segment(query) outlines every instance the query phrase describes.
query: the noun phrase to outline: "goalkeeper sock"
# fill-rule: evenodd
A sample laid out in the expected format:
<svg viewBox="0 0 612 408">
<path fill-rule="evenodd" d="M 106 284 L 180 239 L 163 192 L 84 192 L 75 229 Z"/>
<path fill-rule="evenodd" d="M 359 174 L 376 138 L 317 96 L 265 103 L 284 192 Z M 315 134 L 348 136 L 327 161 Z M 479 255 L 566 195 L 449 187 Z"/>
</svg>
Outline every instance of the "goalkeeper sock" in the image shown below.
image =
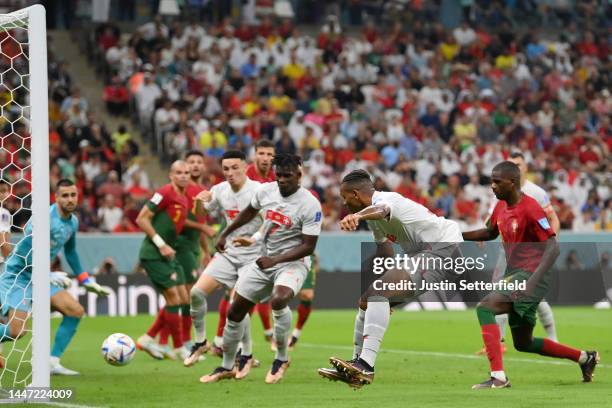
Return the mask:
<svg viewBox="0 0 612 408">
<path fill-rule="evenodd" d="M 549 304 L 544 300 L 539 303 L 537 311 L 538 317 L 542 324 L 547 334 L 547 338 L 553 341 L 557 342 L 557 336 L 555 322 L 553 313 L 551 308 Z"/>
<path fill-rule="evenodd" d="M 230 305 L 228 298 L 224 296 L 221 300 L 219 304 L 219 319 L 218 323 L 216 337 L 223 337 L 224 329 L 226 323 L 228 310 Z"/>
<path fill-rule="evenodd" d="M 182 338 L 182 323 L 180 313 L 181 307 L 179 304 L 174 306 L 166 306 L 165 320 L 166 320 L 168 329 L 173 340 L 173 344 L 175 349 L 182 347 L 183 343 Z"/>
<path fill-rule="evenodd" d="M 296 329 L 300 330 L 301 331 L 311 312 L 312 308 L 312 303 L 313 302 L 309 301 L 302 300 L 298 306 L 297 309 L 298 315 L 298 319 L 296 325 Z"/>
<path fill-rule="evenodd" d="M 275 358 L 284 361 L 288 361 L 288 339 L 291 328 L 292 313 L 288 306 L 280 310 L 274 310 L 272 311 L 274 323 L 274 336 L 277 345 L 277 349 Z"/>
<path fill-rule="evenodd" d="M 271 308 L 270 304 L 268 302 L 264 303 L 260 303 L 256 305 L 264 330 L 264 331 L 271 330 L 272 328 L 271 320 L 270 316 L 271 312 Z"/>
<path fill-rule="evenodd" d="M 182 335 L 183 343 L 187 343 L 191 341 L 192 319 L 190 313 L 190 304 L 181 305 L 181 309 L 182 331 Z"/>
<path fill-rule="evenodd" d="M 503 366 L 503 356 L 500 331 L 495 318 L 493 311 L 481 306 L 477 306 L 476 310 L 481 329 L 482 336 L 485 346 L 490 365 L 491 372 L 496 374 L 492 374 L 492 376 L 501 380 L 505 380 L 505 376 Z"/>
<path fill-rule="evenodd" d="M 358 307 L 358 312 L 355 318 L 354 333 L 354 346 L 353 357 L 358 358 L 362 351 L 363 343 L 363 335 L 365 315 L 365 311 Z"/>
<path fill-rule="evenodd" d="M 195 339 L 196 343 L 203 343 L 206 339 L 206 329 L 205 318 L 207 311 L 207 300 L 206 293 L 197 287 L 193 287 L 191 291 L 191 305 L 190 309 L 191 317 L 195 331 Z"/>
<path fill-rule="evenodd" d="M 55 336 L 55 339 L 51 354 L 51 356 L 59 358 L 62 356 L 75 334 L 81 319 L 77 317 L 68 316 L 64 316 L 59 326 Z"/>
<path fill-rule="evenodd" d="M 389 322 L 390 316 L 390 305 L 388 299 L 381 297 L 368 298 L 368 306 L 365 312 L 364 324 L 363 349 L 359 357 L 372 367 L 374 367 L 379 349 Z"/>
</svg>

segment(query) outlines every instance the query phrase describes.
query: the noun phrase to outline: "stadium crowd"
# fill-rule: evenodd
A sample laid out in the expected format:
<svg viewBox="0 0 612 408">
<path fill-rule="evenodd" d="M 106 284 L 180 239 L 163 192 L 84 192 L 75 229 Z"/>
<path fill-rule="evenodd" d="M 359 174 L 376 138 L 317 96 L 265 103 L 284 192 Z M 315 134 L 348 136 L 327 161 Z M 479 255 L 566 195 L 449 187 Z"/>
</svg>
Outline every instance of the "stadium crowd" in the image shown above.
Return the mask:
<svg viewBox="0 0 612 408">
<path fill-rule="evenodd" d="M 335 229 L 343 212 L 337 189 L 342 175 L 355 168 L 365 168 L 375 175 L 378 189 L 398 191 L 439 214 L 461 220 L 467 229 L 483 223 L 492 198 L 487 183 L 492 166 L 516 150 L 522 151 L 530 165 L 530 177 L 549 191 L 563 228 L 584 231 L 612 229 L 611 176 L 612 165 L 608 156 L 612 143 L 610 123 L 609 63 L 607 39 L 590 30 L 579 30 L 572 24 L 558 36 L 545 35 L 536 29 L 515 30 L 506 21 L 496 30 L 465 22 L 450 32 L 438 24 L 424 24 L 418 20 L 407 26 L 399 23 L 382 30 L 370 21 L 360 33 L 346 33 L 333 15 L 329 17 L 315 38 L 304 35 L 288 19 L 277 25 L 265 17 L 257 27 L 224 19 L 220 24 L 203 26 L 192 20 L 165 24 L 159 16 L 123 39 L 105 40 L 113 31 L 107 28 L 98 39 L 113 74 L 111 86 L 125 87 L 126 103 L 132 94 L 142 130 L 163 157 L 171 161 L 190 148 L 201 148 L 210 158 L 218 158 L 227 148 L 248 151 L 260 137 L 274 140 L 277 151 L 296 152 L 304 157 L 304 185 L 317 191 L 323 202 L 327 229 Z"/>
<path fill-rule="evenodd" d="M 124 232 L 136 232 L 140 230 L 135 226 L 135 218 L 143 202 L 149 197 L 151 186 L 148 176 L 141 167 L 138 144 L 134 140 L 124 124 L 115 129 L 108 129 L 102 121 L 90 107 L 86 98 L 82 96 L 78 84 L 71 75 L 65 62 L 55 56 L 52 45 L 50 46 L 49 69 L 49 115 L 50 173 L 51 201 L 53 202 L 54 185 L 59 179 L 66 178 L 75 180 L 80 196 L 79 218 L 81 231 Z"/>
<path fill-rule="evenodd" d="M 413 18 L 410 24 L 394 23 L 382 28 L 371 20 L 358 29 L 346 29 L 334 15 L 328 16 L 316 34 L 305 36 L 291 20 L 276 21 L 264 16 L 257 25 L 225 18 L 218 23 L 201 24 L 191 17 L 165 22 L 159 17 L 122 36 L 114 24 L 100 25 L 95 36 L 97 51 L 104 56 L 108 78 L 103 97 L 109 113 L 124 118 L 131 109 L 144 135 L 166 164 L 192 148 L 202 149 L 209 158 L 210 186 L 222 178 L 216 160 L 227 149 L 239 149 L 251 154 L 255 141 L 266 137 L 275 143 L 277 151 L 295 152 L 304 158 L 304 185 L 316 191 L 323 202 L 326 230 L 335 230 L 344 212 L 338 194 L 339 180 L 350 170 L 363 167 L 375 175 L 378 190 L 393 190 L 425 205 L 435 213 L 460 220 L 465 229 L 483 225 L 493 197 L 488 186 L 491 168 L 515 150 L 523 152 L 530 166 L 529 178 L 549 191 L 563 229 L 582 231 L 612 230 L 612 164 L 608 156 L 612 146 L 609 44 L 596 23 L 567 21 L 567 29 L 546 32 L 533 28 L 512 26 L 512 21 L 494 13 L 485 14 L 475 24 L 472 12 L 458 28 L 447 30 L 439 23 Z M 51 183 L 62 177 L 75 178 L 82 194 L 80 219 L 82 231 L 136 232 L 135 217 L 153 187 L 139 161 L 139 148 L 125 128 L 106 129 L 81 95 L 63 63 L 52 56 L 49 64 L 50 104 Z"/>
</svg>

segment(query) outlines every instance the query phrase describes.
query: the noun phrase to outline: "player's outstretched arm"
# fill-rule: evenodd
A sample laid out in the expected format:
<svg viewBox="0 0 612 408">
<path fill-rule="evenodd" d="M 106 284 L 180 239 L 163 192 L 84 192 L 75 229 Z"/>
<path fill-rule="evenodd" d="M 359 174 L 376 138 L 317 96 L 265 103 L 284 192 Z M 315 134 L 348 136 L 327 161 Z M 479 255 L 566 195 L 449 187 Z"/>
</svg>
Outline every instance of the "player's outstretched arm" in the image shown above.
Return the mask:
<svg viewBox="0 0 612 408">
<path fill-rule="evenodd" d="M 224 230 L 219 238 L 218 242 L 216 246 L 217 250 L 222 251 L 225 249 L 225 243 L 227 236 L 239 228 L 251 221 L 259 212 L 259 210 L 254 208 L 250 204 L 239 213 L 234 221 Z"/>
<path fill-rule="evenodd" d="M 500 232 L 496 229 L 484 228 L 482 229 L 476 230 L 462 233 L 463 239 L 466 241 L 488 241 L 496 239 Z"/>
<path fill-rule="evenodd" d="M 271 267 L 280 263 L 295 261 L 311 255 L 313 254 L 316 247 L 318 236 L 302 234 L 302 244 L 301 244 L 286 252 L 277 256 L 271 257 L 264 256 L 257 260 L 257 265 L 262 269 L 266 269 Z"/>
<path fill-rule="evenodd" d="M 380 220 L 384 219 L 389 216 L 390 212 L 390 207 L 385 203 L 381 202 L 367 207 L 360 211 L 354 214 L 349 214 L 343 218 L 340 222 L 340 226 L 342 230 L 347 231 L 355 231 L 358 227 L 360 221 L 365 220 Z"/>
<path fill-rule="evenodd" d="M 87 291 L 95 293 L 99 296 L 108 296 L 110 292 L 98 284 L 93 277 L 90 276 L 87 272 L 83 270 L 78 253 L 76 249 L 76 234 L 73 234 L 64 247 L 65 258 L 79 282 Z"/>
</svg>

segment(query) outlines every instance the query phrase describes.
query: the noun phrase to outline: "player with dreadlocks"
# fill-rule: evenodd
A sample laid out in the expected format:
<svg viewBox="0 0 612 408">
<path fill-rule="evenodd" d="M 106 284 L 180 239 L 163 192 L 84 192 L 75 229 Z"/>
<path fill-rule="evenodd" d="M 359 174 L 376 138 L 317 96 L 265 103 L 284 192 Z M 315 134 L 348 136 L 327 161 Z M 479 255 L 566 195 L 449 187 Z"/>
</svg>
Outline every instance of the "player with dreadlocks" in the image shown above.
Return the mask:
<svg viewBox="0 0 612 408">
<path fill-rule="evenodd" d="M 288 338 L 290 333 L 292 316 L 288 304 L 300 290 L 307 276 L 310 265 L 310 257 L 314 252 L 321 228 L 322 212 L 320 203 L 308 190 L 300 186 L 301 170 L 301 157 L 289 154 L 279 154 L 274 157 L 273 164 L 277 181 L 273 183 L 265 183 L 258 188 L 250 203 L 224 231 L 220 237 L 216 246 L 219 251 L 225 251 L 227 237 L 233 232 L 253 219 L 261 212 L 264 218 L 263 229 L 250 238 L 253 242 L 262 240 L 264 249 L 264 254 L 241 271 L 235 287 L 235 298 L 230 308 L 223 336 L 224 352 L 222 365 L 214 370 L 210 375 L 203 376 L 199 381 L 207 383 L 235 377 L 235 358 L 239 342 L 243 336 L 245 318 L 251 308 L 259 302 L 270 299 L 274 323 L 274 336 L 277 342 L 277 351 L 271 368 L 266 375 L 265 382 L 271 384 L 280 381 L 289 365 L 288 350 Z"/>
</svg>

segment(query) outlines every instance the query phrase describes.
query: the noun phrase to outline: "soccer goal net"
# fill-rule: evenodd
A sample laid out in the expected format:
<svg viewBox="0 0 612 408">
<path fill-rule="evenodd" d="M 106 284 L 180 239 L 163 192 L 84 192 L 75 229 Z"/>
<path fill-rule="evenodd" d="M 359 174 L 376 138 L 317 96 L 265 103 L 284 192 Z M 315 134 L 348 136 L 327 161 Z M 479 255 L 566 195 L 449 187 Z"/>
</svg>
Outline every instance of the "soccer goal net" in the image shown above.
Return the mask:
<svg viewBox="0 0 612 408">
<path fill-rule="evenodd" d="M 0 301 L 2 308 L 0 319 L 2 352 L 0 378 L 0 388 L 49 387 L 49 347 L 50 342 L 49 295 L 50 246 L 49 223 L 49 167 L 47 57 L 45 9 L 37 5 L 0 16 L 0 219 L 2 225 L 0 236 Z M 14 249 L 21 242 L 23 248 L 30 248 L 26 253 L 20 253 Z"/>
</svg>

